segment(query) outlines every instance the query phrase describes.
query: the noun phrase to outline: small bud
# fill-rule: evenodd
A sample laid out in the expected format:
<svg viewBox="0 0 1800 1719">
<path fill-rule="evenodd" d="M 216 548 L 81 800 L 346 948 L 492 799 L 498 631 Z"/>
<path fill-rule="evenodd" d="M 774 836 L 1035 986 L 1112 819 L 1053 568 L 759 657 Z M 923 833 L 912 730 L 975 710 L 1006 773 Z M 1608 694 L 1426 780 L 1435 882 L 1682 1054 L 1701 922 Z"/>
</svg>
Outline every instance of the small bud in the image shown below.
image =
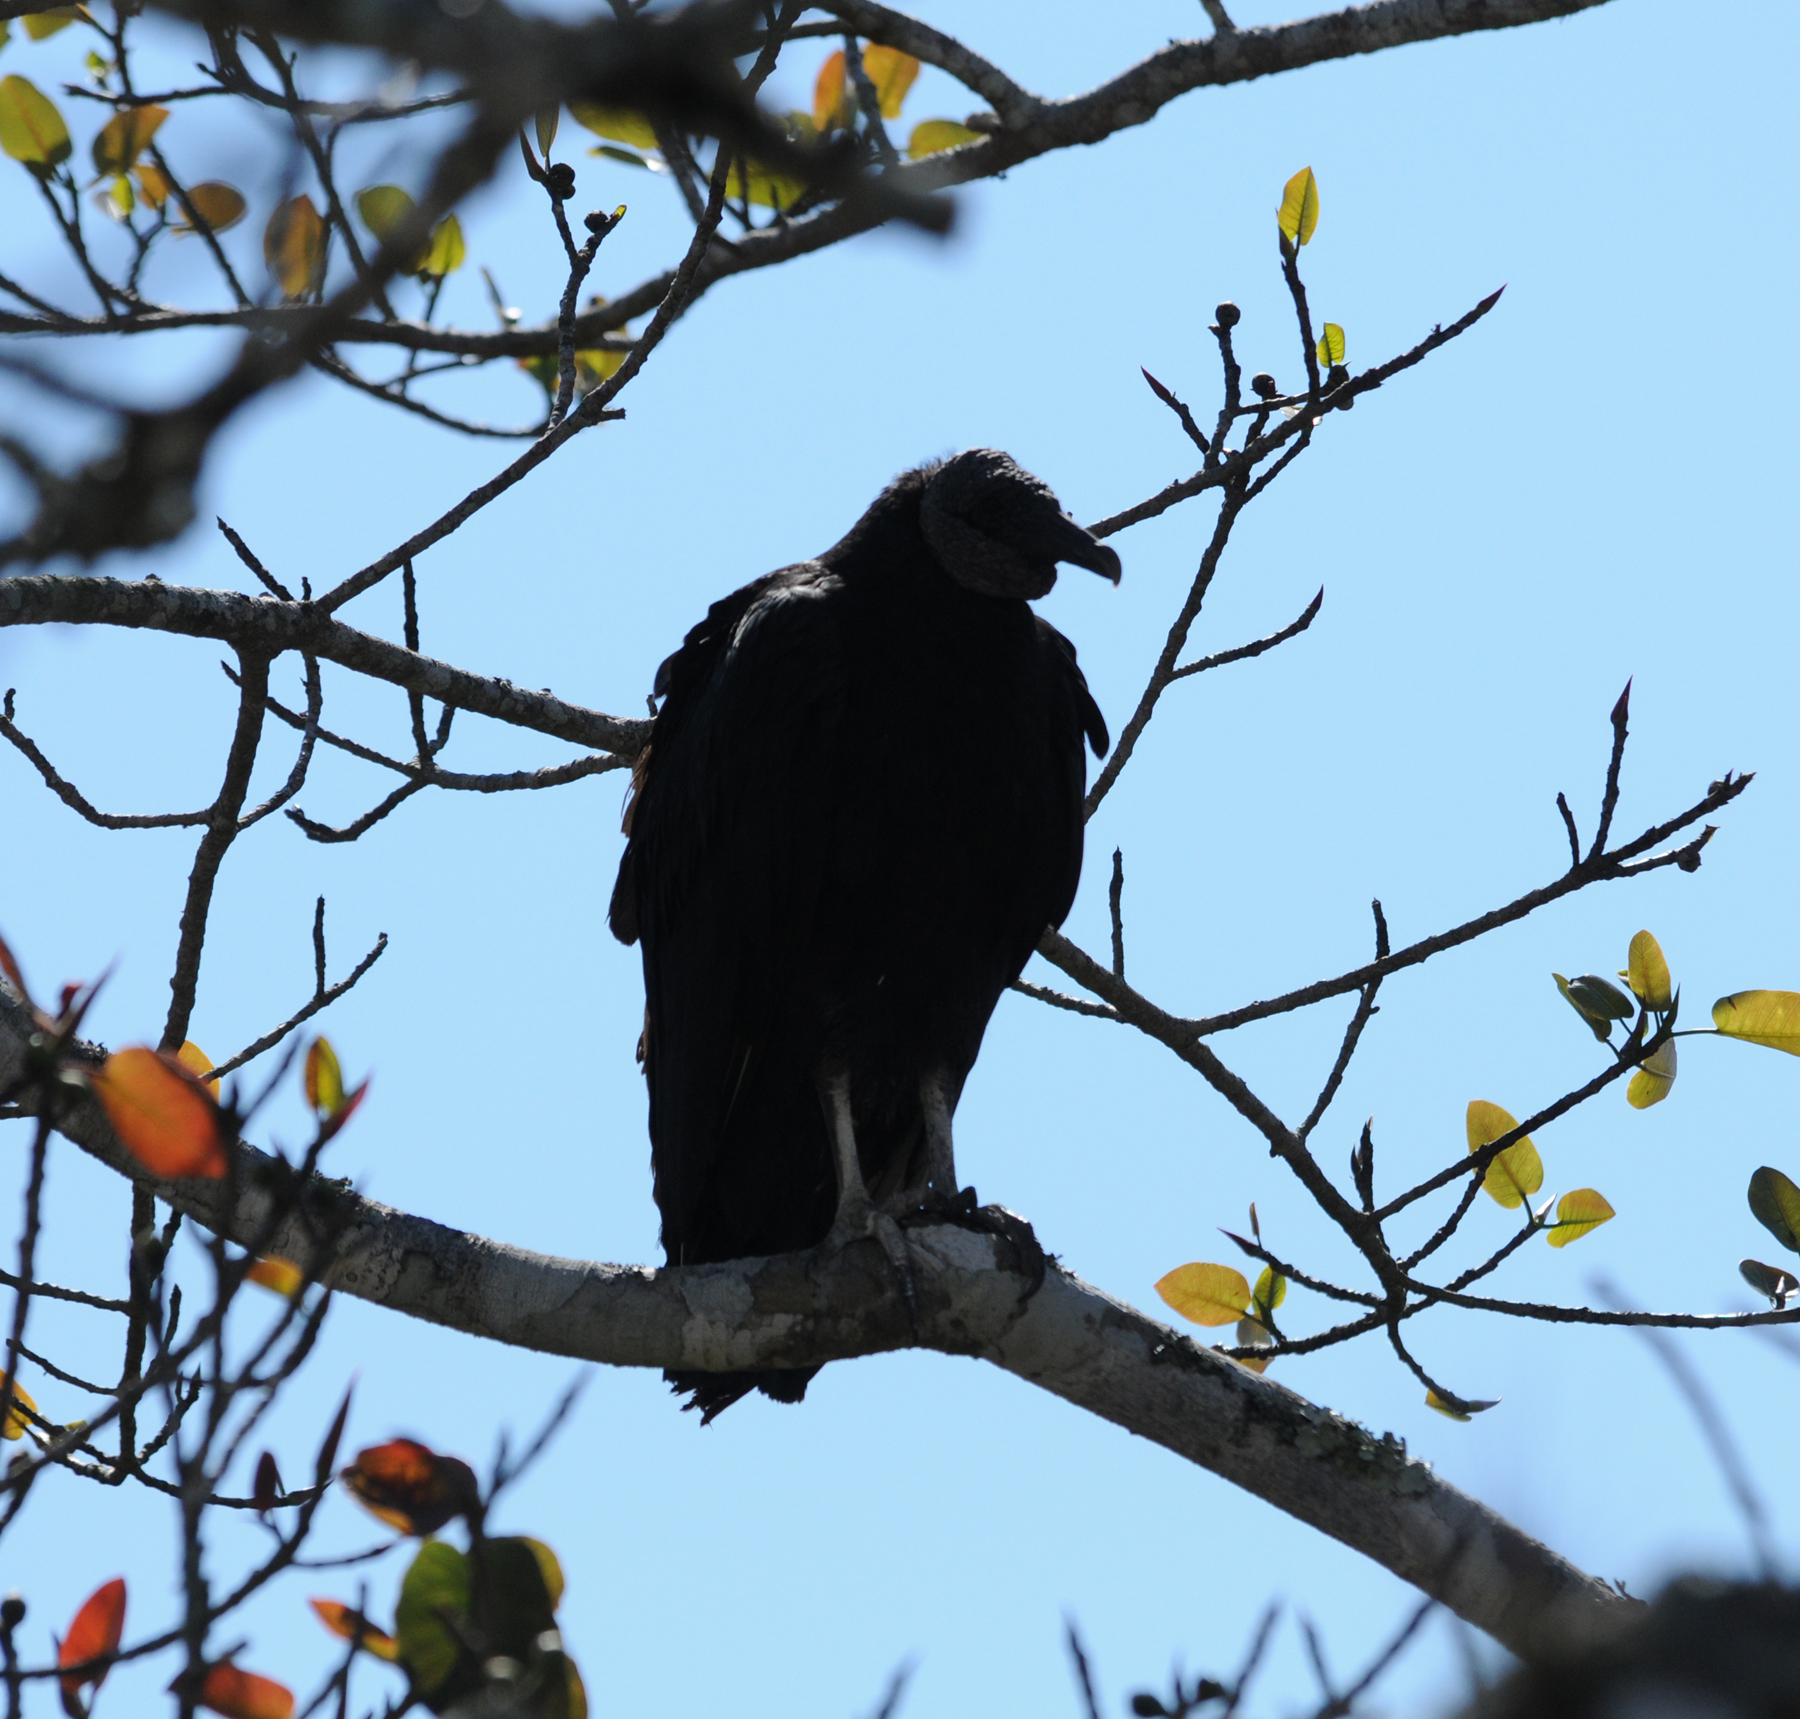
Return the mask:
<svg viewBox="0 0 1800 1719">
<path fill-rule="evenodd" d="M 1159 1719 L 1166 1714 L 1167 1710 L 1159 1699 L 1149 1692 L 1138 1692 L 1131 1698 L 1131 1711 L 1139 1719 Z"/>
<path fill-rule="evenodd" d="M 1215 310 L 1216 323 L 1220 328 L 1228 330 L 1236 326 L 1240 320 L 1241 314 L 1239 309 L 1232 301 L 1226 301 L 1219 304 Z"/>
<path fill-rule="evenodd" d="M 614 223 L 603 211 L 595 210 L 589 212 L 584 218 L 584 225 L 591 234 L 604 235 Z"/>
<path fill-rule="evenodd" d="M 1274 398 L 1279 392 L 1278 384 L 1273 376 L 1266 372 L 1259 372 L 1251 378 L 1251 388 L 1260 397 L 1266 399 Z"/>
<path fill-rule="evenodd" d="M 575 188 L 575 171 L 572 165 L 565 163 L 554 163 L 549 166 L 546 173 L 546 183 L 553 197 L 561 201 L 573 196 Z"/>
<path fill-rule="evenodd" d="M 16 1591 L 8 1594 L 0 1602 L 0 1627 L 9 1632 L 16 1628 L 25 1618 L 27 1609 L 23 1598 Z"/>
</svg>

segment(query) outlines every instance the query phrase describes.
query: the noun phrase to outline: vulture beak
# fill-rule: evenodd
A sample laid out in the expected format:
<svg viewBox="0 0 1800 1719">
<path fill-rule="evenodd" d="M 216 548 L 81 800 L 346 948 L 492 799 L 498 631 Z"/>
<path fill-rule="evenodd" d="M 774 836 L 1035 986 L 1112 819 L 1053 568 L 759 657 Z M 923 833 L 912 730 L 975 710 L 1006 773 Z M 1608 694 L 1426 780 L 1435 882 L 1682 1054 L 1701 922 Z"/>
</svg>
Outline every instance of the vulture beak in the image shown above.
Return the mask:
<svg viewBox="0 0 1800 1719">
<path fill-rule="evenodd" d="M 1061 514 L 1051 529 L 1045 549 L 1054 560 L 1083 567 L 1108 579 L 1116 586 L 1121 581 L 1122 567 L 1118 553 L 1096 539 L 1067 514 Z"/>
</svg>

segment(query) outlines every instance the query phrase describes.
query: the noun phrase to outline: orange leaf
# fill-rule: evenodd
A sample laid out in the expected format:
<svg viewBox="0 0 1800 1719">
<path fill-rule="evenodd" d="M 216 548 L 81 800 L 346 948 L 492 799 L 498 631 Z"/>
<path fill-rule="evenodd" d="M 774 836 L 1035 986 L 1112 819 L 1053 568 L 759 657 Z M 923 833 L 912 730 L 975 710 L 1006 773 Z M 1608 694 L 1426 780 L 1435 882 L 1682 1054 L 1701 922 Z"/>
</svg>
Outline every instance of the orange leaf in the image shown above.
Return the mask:
<svg viewBox="0 0 1800 1719">
<path fill-rule="evenodd" d="M 11 1385 L 11 1401 L 4 1423 L 0 1425 L 0 1438 L 7 1440 L 19 1440 L 29 1424 L 24 1411 L 36 1411 L 38 1405 L 16 1380 Z M 0 1369 L 0 1391 L 6 1386 L 8 1376 L 4 1369 Z"/>
<path fill-rule="evenodd" d="M 391 1662 L 397 1661 L 399 1650 L 394 1638 L 373 1625 L 355 1609 L 338 1601 L 316 1597 L 309 1600 L 309 1604 L 327 1628 L 342 1639 L 358 1641 L 359 1645 L 376 1656 Z"/>
<path fill-rule="evenodd" d="M 415 1440 L 400 1438 L 362 1451 L 340 1476 L 355 1497 L 373 1514 L 405 1534 L 426 1537 L 477 1502 L 478 1492 L 473 1472 L 459 1459 L 444 1457 Z"/>
<path fill-rule="evenodd" d="M 220 1110 L 203 1084 L 176 1059 L 145 1047 L 134 1047 L 115 1053 L 89 1078 L 114 1130 L 128 1150 L 155 1176 L 170 1178 L 199 1177 L 218 1179 L 226 1175 L 227 1165 Z"/>
<path fill-rule="evenodd" d="M 295 1706 L 294 1697 L 286 1687 L 270 1679 L 241 1670 L 228 1662 L 213 1666 L 206 1674 L 197 1697 L 199 1704 L 231 1719 L 292 1719 Z"/>
<path fill-rule="evenodd" d="M 844 53 L 838 49 L 821 66 L 815 82 L 812 115 L 816 129 L 822 133 L 836 125 L 842 125 L 847 119 Z"/>
<path fill-rule="evenodd" d="M 80 1666 L 116 1652 L 122 1637 L 127 1597 L 126 1582 L 122 1577 L 107 1582 L 93 1592 L 78 1610 L 58 1651 L 58 1667 Z M 104 1665 L 64 1676 L 61 1681 L 65 1710 L 79 1712 L 78 1694 L 84 1684 L 100 1685 L 110 1668 Z"/>
<path fill-rule="evenodd" d="M 258 1257 L 246 1271 L 246 1279 L 291 1299 L 300 1294 L 304 1284 L 304 1275 L 298 1266 L 287 1260 L 275 1257 Z"/>
</svg>

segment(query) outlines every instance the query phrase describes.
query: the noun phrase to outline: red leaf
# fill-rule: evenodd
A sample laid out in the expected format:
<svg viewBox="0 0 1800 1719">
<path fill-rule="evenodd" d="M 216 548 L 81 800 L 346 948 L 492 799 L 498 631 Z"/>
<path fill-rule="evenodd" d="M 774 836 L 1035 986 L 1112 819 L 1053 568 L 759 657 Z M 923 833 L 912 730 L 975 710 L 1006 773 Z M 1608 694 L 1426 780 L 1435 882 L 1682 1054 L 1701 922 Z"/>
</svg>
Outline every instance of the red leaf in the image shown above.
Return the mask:
<svg viewBox="0 0 1800 1719">
<path fill-rule="evenodd" d="M 77 1611 L 58 1650 L 58 1667 L 81 1666 L 117 1651 L 124 1626 L 127 1596 L 125 1579 L 115 1578 L 94 1591 Z M 79 1692 L 83 1685 L 99 1686 L 110 1667 L 103 1665 L 67 1675 L 61 1679 L 64 1711 L 80 1715 Z"/>
<path fill-rule="evenodd" d="M 309 1604 L 327 1628 L 342 1639 L 356 1641 L 367 1651 L 389 1662 L 396 1662 L 400 1653 L 395 1639 L 372 1624 L 353 1608 L 339 1601 L 316 1597 L 309 1600 Z"/>
<path fill-rule="evenodd" d="M 363 1450 L 341 1476 L 347 1486 L 370 1512 L 405 1534 L 424 1538 L 477 1503 L 478 1494 L 473 1472 L 459 1459 L 441 1456 L 416 1441 L 402 1438 Z"/>
<path fill-rule="evenodd" d="M 231 1719 L 292 1719 L 295 1706 L 294 1697 L 286 1687 L 265 1677 L 244 1671 L 229 1663 L 214 1665 L 206 1674 L 197 1698 L 199 1704 Z"/>
<path fill-rule="evenodd" d="M 145 1047 L 132 1047 L 113 1054 L 89 1079 L 119 1140 L 154 1175 L 167 1178 L 223 1178 L 228 1166 L 220 1109 L 202 1082 L 173 1058 Z"/>
</svg>

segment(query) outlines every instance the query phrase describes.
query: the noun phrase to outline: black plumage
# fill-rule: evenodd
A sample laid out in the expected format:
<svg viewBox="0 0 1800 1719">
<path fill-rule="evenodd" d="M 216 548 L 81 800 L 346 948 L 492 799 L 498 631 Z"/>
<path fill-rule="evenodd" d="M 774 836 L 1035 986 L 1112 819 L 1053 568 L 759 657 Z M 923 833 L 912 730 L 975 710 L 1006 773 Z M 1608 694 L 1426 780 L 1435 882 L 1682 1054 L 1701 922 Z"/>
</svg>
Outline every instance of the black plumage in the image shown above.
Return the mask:
<svg viewBox="0 0 1800 1719">
<path fill-rule="evenodd" d="M 1068 913 L 1080 875 L 1086 740 L 1103 757 L 1108 735 L 1068 640 L 1029 609 L 1067 560 L 1118 580 L 1119 559 L 1065 514 L 1049 488 L 994 450 L 973 450 L 900 476 L 832 550 L 749 584 L 716 604 L 657 673 L 659 708 L 635 781 L 609 921 L 622 942 L 642 941 L 647 1003 L 644 1041 L 655 1190 L 669 1262 L 697 1263 L 799 1250 L 869 1232 L 908 1210 L 944 1206 L 957 1192 L 949 1121 L 995 1005 L 1044 932 Z M 710 1416 L 752 1387 L 798 1401 L 810 1373 L 670 1376 Z"/>
</svg>

